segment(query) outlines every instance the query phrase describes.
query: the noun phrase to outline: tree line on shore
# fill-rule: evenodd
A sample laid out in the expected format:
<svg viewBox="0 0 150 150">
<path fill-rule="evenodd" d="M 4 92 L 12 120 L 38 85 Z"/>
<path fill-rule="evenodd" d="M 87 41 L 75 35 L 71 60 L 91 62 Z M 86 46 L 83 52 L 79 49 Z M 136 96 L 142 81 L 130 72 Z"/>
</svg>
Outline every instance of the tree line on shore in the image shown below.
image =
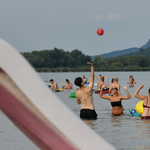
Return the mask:
<svg viewBox="0 0 150 150">
<path fill-rule="evenodd" d="M 140 51 L 138 52 L 127 55 L 119 56 L 111 58 L 105 58 L 102 56 L 98 56 L 92 61 L 90 56 L 88 55 L 83 54 L 81 51 L 76 49 L 71 51 L 71 52 L 60 49 L 55 48 L 52 50 L 33 51 L 31 52 L 23 52 L 21 53 L 29 62 L 38 72 L 71 72 L 90 71 L 90 68 L 85 64 L 88 62 L 93 62 L 94 67 L 96 72 L 97 71 L 150 71 L 150 48 L 138 50 Z"/>
</svg>

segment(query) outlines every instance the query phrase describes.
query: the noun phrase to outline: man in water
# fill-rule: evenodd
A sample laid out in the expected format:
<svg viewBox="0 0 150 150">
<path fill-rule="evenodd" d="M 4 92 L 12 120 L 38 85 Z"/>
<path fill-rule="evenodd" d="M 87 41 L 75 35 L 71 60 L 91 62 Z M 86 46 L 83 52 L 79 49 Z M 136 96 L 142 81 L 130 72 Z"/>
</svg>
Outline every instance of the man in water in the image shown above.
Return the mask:
<svg viewBox="0 0 150 150">
<path fill-rule="evenodd" d="M 83 82 L 86 83 L 87 83 L 87 79 L 84 74 L 82 77 L 83 78 Z"/>
<path fill-rule="evenodd" d="M 109 90 L 109 95 L 111 94 L 111 90 L 114 86 L 115 87 L 118 89 L 118 94 L 120 94 L 120 84 L 118 83 L 118 79 L 119 78 L 115 77 L 114 76 L 113 81 L 110 85 Z"/>
<path fill-rule="evenodd" d="M 102 86 L 105 85 L 104 81 L 104 77 L 102 76 L 100 81 L 98 81 L 97 86 L 97 91 L 100 91 Z M 109 89 L 107 88 L 109 87 L 105 86 L 106 89 Z"/>
<path fill-rule="evenodd" d="M 76 99 L 78 104 L 81 104 L 80 117 L 80 118 L 85 119 L 97 119 L 97 114 L 96 114 L 93 102 L 93 96 L 92 91 L 94 83 L 94 69 L 92 63 L 87 62 L 88 65 L 91 66 L 91 77 L 89 85 L 86 87 L 84 86 L 84 82 L 82 78 L 80 77 L 76 78 L 74 82 L 75 84 L 76 85 L 80 87 L 80 89 L 76 91 Z"/>
<path fill-rule="evenodd" d="M 56 91 L 54 92 L 58 92 L 59 91 L 58 86 L 59 85 L 55 82 L 54 81 L 53 79 L 50 79 L 50 82 L 52 85 L 51 89 L 54 90 Z"/>
</svg>

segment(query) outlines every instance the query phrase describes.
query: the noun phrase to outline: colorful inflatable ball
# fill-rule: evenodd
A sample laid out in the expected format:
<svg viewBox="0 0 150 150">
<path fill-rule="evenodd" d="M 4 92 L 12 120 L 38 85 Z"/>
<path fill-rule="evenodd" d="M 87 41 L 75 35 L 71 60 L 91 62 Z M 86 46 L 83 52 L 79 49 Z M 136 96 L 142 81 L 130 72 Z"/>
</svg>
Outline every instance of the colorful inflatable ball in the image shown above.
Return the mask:
<svg viewBox="0 0 150 150">
<path fill-rule="evenodd" d="M 143 111 L 143 103 L 145 102 L 141 101 L 137 103 L 135 107 L 135 108 L 137 112 L 138 113 L 142 115 Z"/>
</svg>

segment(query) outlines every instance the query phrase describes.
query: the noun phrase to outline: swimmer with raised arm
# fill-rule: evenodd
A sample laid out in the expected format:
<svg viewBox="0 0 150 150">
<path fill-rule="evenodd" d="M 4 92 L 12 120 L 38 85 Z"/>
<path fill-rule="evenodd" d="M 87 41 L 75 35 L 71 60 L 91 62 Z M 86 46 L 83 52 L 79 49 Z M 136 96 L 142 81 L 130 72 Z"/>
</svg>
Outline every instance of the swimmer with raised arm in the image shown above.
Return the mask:
<svg viewBox="0 0 150 150">
<path fill-rule="evenodd" d="M 80 77 L 76 78 L 74 82 L 75 84 L 76 85 L 80 87 L 80 89 L 76 91 L 76 99 L 78 104 L 81 104 L 80 117 L 80 118 L 85 119 L 97 119 L 97 116 L 93 102 L 93 96 L 92 91 L 94 83 L 94 71 L 93 64 L 89 62 L 86 63 L 91 67 L 91 77 L 89 85 L 86 87 L 84 86 L 84 82 L 82 78 Z"/>
<path fill-rule="evenodd" d="M 126 99 L 130 99 L 131 97 L 128 91 L 126 86 L 123 86 L 123 87 L 125 90 L 127 94 L 127 96 L 124 96 L 118 93 L 118 88 L 114 86 L 114 87 L 111 88 L 111 93 L 114 95 L 110 96 L 104 96 L 101 89 L 100 96 L 101 98 L 109 100 L 111 102 L 112 110 L 112 116 L 122 116 L 123 114 L 123 110 L 124 110 L 122 106 L 122 100 Z M 105 85 L 101 87 L 103 88 L 102 89 L 106 86 Z"/>
<path fill-rule="evenodd" d="M 143 107 L 143 111 L 141 119 L 150 119 L 150 89 L 149 87 L 148 93 L 148 97 L 144 95 L 140 95 L 138 94 L 140 90 L 144 87 L 144 85 L 140 85 L 138 89 L 136 91 L 134 95 L 135 97 L 139 99 L 144 101 Z"/>
</svg>

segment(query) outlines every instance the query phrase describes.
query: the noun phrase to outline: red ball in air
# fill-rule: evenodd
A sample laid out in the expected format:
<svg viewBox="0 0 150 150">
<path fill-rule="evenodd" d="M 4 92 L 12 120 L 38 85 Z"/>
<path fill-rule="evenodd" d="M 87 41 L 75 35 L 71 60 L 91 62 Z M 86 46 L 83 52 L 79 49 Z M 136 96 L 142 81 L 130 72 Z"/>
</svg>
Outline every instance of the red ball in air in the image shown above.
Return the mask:
<svg viewBox="0 0 150 150">
<path fill-rule="evenodd" d="M 100 36 L 104 34 L 104 30 L 101 28 L 100 27 L 97 31 L 97 34 Z"/>
</svg>

